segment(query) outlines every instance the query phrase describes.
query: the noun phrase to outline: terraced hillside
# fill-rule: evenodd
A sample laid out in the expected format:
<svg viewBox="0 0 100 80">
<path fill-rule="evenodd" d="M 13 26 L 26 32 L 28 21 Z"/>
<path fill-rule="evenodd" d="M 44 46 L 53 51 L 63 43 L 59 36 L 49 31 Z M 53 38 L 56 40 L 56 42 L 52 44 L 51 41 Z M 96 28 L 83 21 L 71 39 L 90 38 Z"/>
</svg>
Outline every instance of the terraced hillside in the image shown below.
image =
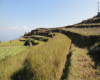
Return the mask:
<svg viewBox="0 0 100 80">
<path fill-rule="evenodd" d="M 1 42 L 0 47 L 0 60 L 5 58 L 7 56 L 12 56 L 24 50 L 29 48 L 29 46 L 26 46 L 24 45 L 25 41 L 29 38 L 18 38 L 20 39 L 13 40 L 12 39 L 10 43 L 10 41 L 5 42 Z M 34 40 L 35 43 L 39 43 L 40 44 L 45 43 L 42 41 Z M 32 38 L 32 40 L 33 40 L 33 39 Z"/>
<path fill-rule="evenodd" d="M 100 27 L 100 17 L 95 17 L 85 20 L 82 21 L 82 22 L 72 25 L 64 26 L 64 28 L 87 28 Z"/>
<path fill-rule="evenodd" d="M 67 75 L 65 75 L 63 80 L 100 80 L 100 57 L 99 59 L 100 55 L 100 21 L 100 17 L 95 17 L 93 18 L 92 19 L 93 21 L 90 22 L 91 19 L 85 20 L 86 21 L 82 21 L 81 23 L 69 26 L 63 27 L 61 31 L 62 33 L 67 35 L 72 41 L 71 50 L 71 55 L 70 59 L 69 66 L 67 65 L 65 66 L 69 68 L 65 68 L 65 70 L 64 70 Z"/>
<path fill-rule="evenodd" d="M 93 23 L 91 24 L 95 23 L 93 24 L 100 23 L 100 17 L 93 16 L 95 17 L 85 20 L 84 20 L 81 22 L 77 24 L 90 24 Z"/>
<path fill-rule="evenodd" d="M 7 56 L 12 56 L 20 52 L 21 51 L 22 51 L 28 48 L 28 46 L 9 46 L 7 47 L 0 47 L 0 59 L 3 59 Z"/>
<path fill-rule="evenodd" d="M 2 42 L 0 45 L 0 47 L 13 46 L 20 46 L 24 44 L 24 42 L 23 41 L 19 41 L 18 39 L 14 40 L 10 40 L 13 42 L 11 44 L 10 41 Z"/>
<path fill-rule="evenodd" d="M 96 35 L 99 36 L 100 34 L 100 27 L 97 28 L 95 27 L 91 28 L 65 28 L 61 30 L 69 31 L 74 33 L 81 34 L 87 36 L 93 35 L 92 36 L 94 35 L 95 37 Z"/>
<path fill-rule="evenodd" d="M 57 28 L 39 28 L 30 32 L 24 34 L 24 36 L 18 40 L 12 41 L 12 43 L 8 42 L 2 43 L 0 45 L 0 54 L 1 58 L 0 63 L 0 79 L 3 80 L 91 80 L 100 80 L 100 35 L 100 22 L 99 17 L 94 17 L 94 18 L 83 21 L 80 23 L 74 25 Z M 38 45 L 34 45 L 27 49 L 26 48 L 28 47 L 22 46 L 24 43 L 25 40 L 26 42 L 28 38 L 32 39 L 33 41 L 33 38 L 36 42 L 40 42 L 39 43 Z M 8 55 L 12 55 L 7 57 L 4 57 Z M 60 33 L 55 33 L 55 32 L 59 32 Z M 6 45 L 7 43 L 8 47 Z"/>
<path fill-rule="evenodd" d="M 83 23 L 82 22 L 84 22 L 83 20 L 81 23 L 78 24 L 72 25 L 71 26 L 66 26 L 62 28 L 62 33 L 64 32 L 65 33 L 66 32 L 69 35 L 69 34 L 75 34 L 76 36 L 78 37 L 78 36 L 81 37 L 80 39 L 80 42 L 81 42 L 81 39 L 85 40 L 84 38 L 86 38 L 87 37 L 89 39 L 88 43 L 90 41 L 90 39 L 94 39 L 89 37 L 94 37 L 97 42 L 99 40 L 99 37 L 100 37 L 100 20 L 99 19 L 100 19 L 100 17 L 93 17 L 93 18 L 89 19 L 88 20 L 85 20 L 87 22 L 87 24 Z M 91 20 L 91 19 L 93 20 L 93 22 L 91 22 L 91 24 L 89 23 L 89 20 Z M 77 35 L 79 35 L 77 36 Z M 84 37 L 82 38 L 82 37 Z M 95 20 L 96 20 L 96 21 Z M 75 37 L 74 37 L 75 38 Z M 90 39 L 89 38 L 90 38 Z"/>
<path fill-rule="evenodd" d="M 65 62 L 66 62 L 66 56 L 68 55 L 68 51 L 71 43 L 71 40 L 66 37 L 65 35 L 58 33 L 60 34 L 56 33 L 55 34 L 55 35 L 53 39 L 48 37 L 47 36 L 48 40 L 47 42 L 43 44 L 39 44 L 28 49 L 18 53 L 19 54 L 13 55 L 15 56 L 10 56 L 6 58 L 4 59 L 6 60 L 0 60 L 0 79 L 3 80 L 11 79 L 12 80 L 19 80 L 19 79 L 23 80 L 27 79 L 26 80 L 32 79 L 33 80 L 49 80 L 47 79 L 54 80 L 59 80 L 61 78 Z M 9 71 L 9 75 L 8 73 Z M 7 77 L 4 77 L 5 76 Z"/>
<path fill-rule="evenodd" d="M 28 59 L 32 69 L 33 74 L 34 72 L 34 77 L 31 79 L 36 80 L 34 79 L 39 80 L 49 80 L 47 79 L 52 80 L 60 80 L 60 79 L 62 75 L 62 73 L 66 59 L 67 54 L 68 56 L 68 52 L 71 42 L 69 38 L 68 40 L 68 37 L 62 34 L 58 33 L 57 33 L 53 39 L 48 39 L 50 40 L 43 45 L 39 46 L 38 47 L 33 49 L 33 48 L 30 49 L 32 50 L 28 53 L 31 55 L 28 55 Z M 32 51 L 33 50 L 33 53 Z"/>
</svg>

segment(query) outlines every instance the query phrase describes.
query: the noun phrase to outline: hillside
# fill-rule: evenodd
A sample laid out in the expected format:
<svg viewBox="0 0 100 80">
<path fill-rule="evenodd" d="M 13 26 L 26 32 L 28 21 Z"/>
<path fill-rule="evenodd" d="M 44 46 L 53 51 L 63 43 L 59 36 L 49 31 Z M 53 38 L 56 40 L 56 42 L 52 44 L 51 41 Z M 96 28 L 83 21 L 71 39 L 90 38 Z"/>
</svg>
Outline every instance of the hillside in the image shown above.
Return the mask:
<svg viewBox="0 0 100 80">
<path fill-rule="evenodd" d="M 96 27 L 100 27 L 100 17 L 95 17 L 85 20 L 84 20 L 81 22 L 73 25 L 65 26 L 63 27 L 66 28 L 89 28 Z"/>
<path fill-rule="evenodd" d="M 55 28 L 38 28 L 29 32 L 24 34 L 25 35 L 20 38 L 15 40 L 4 42 L 0 42 L 0 80 L 90 80 L 88 79 L 95 80 L 100 80 L 99 74 L 100 74 L 100 34 L 100 17 L 96 17 L 95 15 L 95 17 L 85 20 L 77 24 L 73 25 Z M 32 44 L 30 47 L 29 41 L 33 43 Z M 26 45 L 24 44 L 27 43 Z"/>
<path fill-rule="evenodd" d="M 68 75 L 67 79 L 65 76 L 66 80 L 81 80 L 79 79 L 86 80 L 100 80 L 99 76 L 100 72 L 100 57 L 99 59 L 100 55 L 100 17 L 93 17 L 93 18 L 85 20 L 77 24 L 63 27 L 61 32 L 64 34 L 65 34 L 72 40 L 71 51 L 72 57 L 71 55 L 71 60 L 69 64 L 69 68 L 66 69 L 66 74 L 67 72 L 68 74 Z M 67 69 L 71 69 L 70 70 L 68 73 L 67 71 Z"/>
<path fill-rule="evenodd" d="M 44 37 L 49 39 L 48 40 L 46 43 L 35 45 L 37 46 L 32 46 L 32 47 L 25 50 L 13 56 L 9 56 L 4 59 L 0 60 L 0 79 L 3 80 L 11 79 L 12 80 L 30 80 L 28 79 L 37 80 L 48 80 L 48 78 L 52 80 L 60 80 L 64 66 L 64 65 L 66 61 L 66 56 L 68 55 L 69 47 L 70 49 L 71 40 L 67 37 L 65 37 L 67 36 L 60 33 L 52 33 L 55 34 L 54 39 L 53 39 L 49 37 Z M 41 39 L 40 36 L 37 37 L 39 38 L 33 37 L 34 38 L 39 40 L 42 39 L 43 41 L 43 36 Z M 22 76 L 21 77 L 21 78 L 18 77 Z M 31 35 L 30 37 L 32 37 Z M 9 75 L 8 73 L 9 71 Z"/>
<path fill-rule="evenodd" d="M 63 31 L 64 30 L 76 33 L 88 36 L 93 35 L 100 35 L 100 17 L 95 16 L 95 17 L 85 20 L 84 20 L 81 22 L 73 25 L 65 26 L 63 27 Z"/>
<path fill-rule="evenodd" d="M 95 17 L 85 20 L 81 21 L 83 22 L 77 23 L 80 24 L 92 24 L 90 23 L 95 24 L 100 23 L 100 17 Z"/>
</svg>

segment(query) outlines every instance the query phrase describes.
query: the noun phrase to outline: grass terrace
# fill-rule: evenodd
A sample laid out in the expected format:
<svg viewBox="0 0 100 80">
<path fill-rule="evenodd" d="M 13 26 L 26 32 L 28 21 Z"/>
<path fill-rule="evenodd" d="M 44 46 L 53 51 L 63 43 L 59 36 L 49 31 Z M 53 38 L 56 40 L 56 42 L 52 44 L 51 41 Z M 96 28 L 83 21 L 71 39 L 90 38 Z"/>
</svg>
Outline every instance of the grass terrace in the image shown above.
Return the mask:
<svg viewBox="0 0 100 80">
<path fill-rule="evenodd" d="M 0 45 L 0 47 L 4 47 L 13 46 L 23 46 L 25 41 L 29 38 L 25 39 L 26 38 L 20 38 L 20 40 L 18 39 L 14 40 L 13 39 L 11 44 L 10 41 L 2 42 Z M 35 40 L 33 41 L 38 42 L 40 43 L 38 44 L 45 43 L 43 41 Z"/>
<path fill-rule="evenodd" d="M 100 80 L 99 73 L 100 75 L 100 69 L 96 68 L 98 69 L 95 68 L 95 63 L 90 56 L 91 55 L 87 55 L 88 51 L 88 50 L 84 48 L 85 49 L 81 48 L 76 47 L 73 43 L 71 46 L 71 55 L 72 53 L 70 65 L 68 69 L 69 69 L 68 78 L 67 76 L 65 80 Z"/>
<path fill-rule="evenodd" d="M 61 76 L 62 76 L 62 72 L 66 61 L 66 56 L 68 55 L 68 51 L 71 43 L 71 40 L 65 35 L 58 33 L 57 33 L 55 37 L 53 39 L 49 39 L 48 42 L 47 42 L 44 44 L 30 49 L 28 57 L 28 62 L 29 60 L 30 67 L 32 71 L 32 72 L 34 75 L 34 76 L 30 78 L 33 80 L 49 80 L 47 79 L 52 80 L 60 80 Z M 29 73 L 28 76 L 30 76 Z"/>
<path fill-rule="evenodd" d="M 5 58 L 7 56 L 12 56 L 28 48 L 28 46 L 10 46 L 6 47 L 0 47 L 0 60 Z"/>
<path fill-rule="evenodd" d="M 0 47 L 13 46 L 20 46 L 24 44 L 24 42 L 23 41 L 19 41 L 17 38 L 16 40 L 12 40 L 12 43 L 9 42 L 11 41 L 2 42 L 0 45 Z"/>
<path fill-rule="evenodd" d="M 28 63 L 26 63 L 27 59 L 27 55 L 30 55 L 28 54 L 30 50 L 31 49 L 26 46 L 17 46 L 17 43 L 16 46 L 13 46 L 9 45 L 13 43 L 14 42 L 10 43 L 9 41 L 7 42 L 2 42 L 2 46 L 3 46 L 5 47 L 0 47 L 0 56 L 1 56 L 0 60 L 1 58 L 0 63 L 0 80 L 19 80 L 20 73 L 21 75 L 22 73 L 24 77 L 25 78 L 21 80 L 28 80 L 27 77 L 26 73 L 27 74 L 28 74 L 27 71 L 28 73 L 27 68 L 28 70 L 27 66 L 24 66 Z M 40 43 L 38 45 L 32 46 L 32 48 L 36 48 L 38 46 L 43 45 L 44 42 L 42 41 L 38 41 Z M 22 43 L 24 42 L 20 41 L 14 41 L 17 42 L 23 42 L 19 45 L 24 45 Z M 22 72 L 25 71 L 24 73 Z M 34 40 L 36 41 L 38 40 Z M 2 59 L 3 58 L 5 59 Z"/>
<path fill-rule="evenodd" d="M 3 80 L 18 80 L 20 75 L 21 77 L 21 79 L 24 80 L 30 80 L 28 79 L 37 80 L 49 80 L 47 79 L 54 80 L 60 80 L 66 60 L 66 55 L 67 57 L 69 49 L 71 42 L 71 41 L 66 35 L 58 33 L 57 32 L 53 39 L 52 38 L 48 38 L 50 39 L 45 43 L 40 45 L 41 44 L 32 47 L 23 51 L 22 51 L 15 55 L 13 53 L 11 54 L 15 56 L 9 56 L 4 59 L 0 60 L 0 79 Z M 7 51 L 5 53 L 8 51 L 7 48 L 5 48 Z M 12 50 L 12 48 L 8 49 L 11 50 Z M 17 46 L 16 49 L 14 50 L 17 50 Z M 16 51 L 11 51 L 14 52 Z"/>
<path fill-rule="evenodd" d="M 96 27 L 92 28 L 66 28 L 62 30 L 64 30 L 76 33 L 81 34 L 86 36 L 95 35 L 100 35 L 100 27 L 96 28 Z"/>
</svg>

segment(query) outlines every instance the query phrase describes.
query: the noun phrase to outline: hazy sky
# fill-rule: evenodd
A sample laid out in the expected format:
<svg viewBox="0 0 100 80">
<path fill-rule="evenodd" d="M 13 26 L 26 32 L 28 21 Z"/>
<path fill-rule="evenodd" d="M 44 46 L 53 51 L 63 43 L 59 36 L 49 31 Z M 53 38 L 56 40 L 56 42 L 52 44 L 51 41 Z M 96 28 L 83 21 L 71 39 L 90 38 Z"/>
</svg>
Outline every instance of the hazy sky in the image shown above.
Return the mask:
<svg viewBox="0 0 100 80">
<path fill-rule="evenodd" d="M 70 25 L 80 22 L 83 20 L 93 17 L 93 16 L 97 15 L 97 2 L 99 1 L 100 3 L 100 0 L 4 0 L 0 0 L 0 40 L 3 41 L 9 41 L 7 40 L 15 39 L 19 37 L 24 34 L 24 33 L 32 30 L 33 29 L 43 27 L 47 28 L 52 27 L 59 27 L 63 26 Z"/>
</svg>

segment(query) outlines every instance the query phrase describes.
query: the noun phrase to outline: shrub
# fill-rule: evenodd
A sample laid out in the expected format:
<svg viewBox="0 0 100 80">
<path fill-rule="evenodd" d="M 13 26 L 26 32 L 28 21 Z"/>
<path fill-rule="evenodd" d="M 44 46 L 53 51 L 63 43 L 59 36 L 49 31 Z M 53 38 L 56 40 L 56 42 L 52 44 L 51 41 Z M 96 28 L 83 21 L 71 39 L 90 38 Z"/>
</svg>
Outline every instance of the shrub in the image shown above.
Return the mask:
<svg viewBox="0 0 100 80">
<path fill-rule="evenodd" d="M 44 42 L 47 42 L 49 40 L 47 39 L 43 39 Z"/>
<path fill-rule="evenodd" d="M 34 46 L 35 45 L 39 44 L 39 42 L 34 42 Z"/>
<path fill-rule="evenodd" d="M 30 45 L 28 46 L 32 45 L 30 46 L 35 45 L 40 44 L 38 42 L 34 42 L 34 40 L 31 40 L 30 38 L 26 40 L 24 44 L 25 46 Z"/>
<path fill-rule="evenodd" d="M 33 45 L 34 41 L 35 40 L 31 40 L 30 38 L 26 40 L 24 44 L 26 46 L 30 44 L 30 41 Z"/>
</svg>

